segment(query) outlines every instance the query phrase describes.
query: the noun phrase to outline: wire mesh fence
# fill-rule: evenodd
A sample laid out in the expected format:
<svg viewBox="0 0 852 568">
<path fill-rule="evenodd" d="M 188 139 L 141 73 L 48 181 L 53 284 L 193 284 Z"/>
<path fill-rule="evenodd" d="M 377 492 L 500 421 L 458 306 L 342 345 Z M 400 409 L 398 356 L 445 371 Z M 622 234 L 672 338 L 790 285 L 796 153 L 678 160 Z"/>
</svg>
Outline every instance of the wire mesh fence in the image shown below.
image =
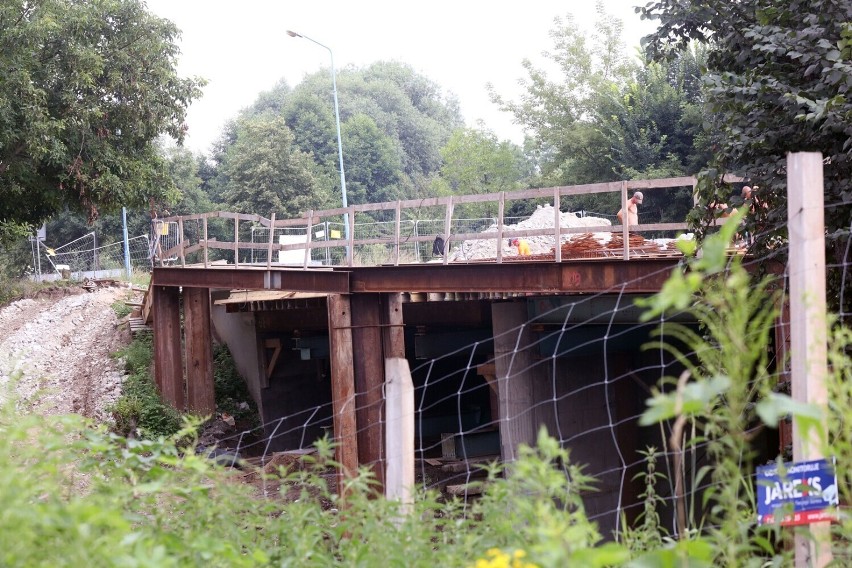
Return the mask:
<svg viewBox="0 0 852 568">
<path fill-rule="evenodd" d="M 31 240 L 32 248 L 32 277 L 39 281 L 67 277 L 78 279 L 123 275 L 128 267 L 132 269 L 149 270 L 151 249 L 149 237 L 145 234 L 127 239 L 126 251 L 124 241 L 111 242 L 107 244 L 98 245 L 98 236 L 92 232 L 55 248 L 48 247 L 42 240 Z"/>
<path fill-rule="evenodd" d="M 634 481 L 646 473 L 652 452 L 660 475 L 656 490 L 661 525 L 667 534 L 679 535 L 674 505 L 682 499 L 694 515 L 688 524 L 693 531 L 706 511 L 705 492 L 716 482 L 701 472 L 714 461 L 712 441 L 704 438 L 699 419 L 680 432 L 673 418 L 646 425 L 640 421 L 656 391 L 671 392 L 684 370 L 720 348 L 712 342 L 697 346 L 684 345 L 680 329 L 687 329 L 702 338 L 705 322 L 689 309 L 672 310 L 645 321 L 635 300 L 645 296 L 625 293 L 633 281 L 628 280 L 595 293 L 508 298 L 482 306 L 482 300 L 433 302 L 427 306 L 406 307 L 406 348 L 415 390 L 415 457 L 417 486 L 437 491 L 449 498 L 475 499 L 487 479 L 483 465 L 494 462 L 514 462 L 521 444 L 535 445 L 539 429 L 544 429 L 595 480 L 593 489 L 582 493 L 586 512 L 608 538 L 621 538 L 623 528 L 645 511 L 644 486 Z M 292 349 L 268 377 L 270 396 L 283 405 L 263 417 L 261 425 L 220 441 L 239 454 L 267 459 L 276 452 L 309 450 L 316 438 L 334 434 L 331 424 L 334 413 L 326 345 L 321 349 Z M 766 380 L 781 387 L 788 381 L 790 338 L 788 243 L 774 240 L 769 248 L 750 250 L 728 248 L 728 263 L 736 259 L 751 274 L 767 274 L 767 287 L 778 310 L 766 331 L 767 343 L 758 347 Z M 852 246 L 847 235 L 826 267 L 833 285 L 834 312 L 841 320 L 848 319 L 850 268 L 852 264 Z M 776 425 L 746 424 L 744 434 L 758 449 L 756 460 L 771 460 L 790 451 L 791 435 L 783 422 Z M 357 238 L 384 238 L 395 229 L 390 222 L 376 221 L 361 228 Z M 410 222 L 410 234 L 421 236 L 444 233 L 443 220 Z M 357 411 L 367 410 L 369 400 L 384 401 L 384 386 L 358 391 Z M 485 230 L 491 219 L 459 220 L 452 230 L 459 233 Z M 390 425 L 383 418 L 372 424 L 359 423 L 357 435 L 366 439 Z M 472 325 L 453 324 L 455 315 L 471 310 L 489 314 Z M 380 447 L 378 457 L 361 464 L 383 472 L 387 454 Z M 785 229 L 785 225 L 763 226 L 757 238 Z M 758 340 L 748 328 L 737 340 L 746 345 Z M 687 480 L 679 493 L 677 479 Z M 310 390 L 312 395 L 291 396 Z"/>
</svg>

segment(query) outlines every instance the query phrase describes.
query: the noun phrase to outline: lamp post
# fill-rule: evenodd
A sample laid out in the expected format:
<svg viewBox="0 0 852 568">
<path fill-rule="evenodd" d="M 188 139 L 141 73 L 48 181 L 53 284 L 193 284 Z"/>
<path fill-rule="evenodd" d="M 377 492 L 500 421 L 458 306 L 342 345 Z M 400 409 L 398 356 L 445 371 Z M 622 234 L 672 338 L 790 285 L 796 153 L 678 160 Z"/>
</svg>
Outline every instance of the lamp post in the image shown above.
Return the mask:
<svg viewBox="0 0 852 568">
<path fill-rule="evenodd" d="M 342 196 L 342 203 L 344 208 L 348 207 L 345 175 L 343 159 L 340 120 L 338 100 L 336 84 L 336 76 L 333 55 L 331 48 L 309 37 L 287 29 L 286 34 L 291 37 L 305 39 L 328 50 L 331 62 L 331 74 L 333 89 L 333 96 L 337 136 L 340 177 Z M 350 252 L 348 247 L 349 237 L 349 222 L 348 213 L 344 213 L 344 227 L 347 244 L 346 250 L 348 258 Z"/>
</svg>

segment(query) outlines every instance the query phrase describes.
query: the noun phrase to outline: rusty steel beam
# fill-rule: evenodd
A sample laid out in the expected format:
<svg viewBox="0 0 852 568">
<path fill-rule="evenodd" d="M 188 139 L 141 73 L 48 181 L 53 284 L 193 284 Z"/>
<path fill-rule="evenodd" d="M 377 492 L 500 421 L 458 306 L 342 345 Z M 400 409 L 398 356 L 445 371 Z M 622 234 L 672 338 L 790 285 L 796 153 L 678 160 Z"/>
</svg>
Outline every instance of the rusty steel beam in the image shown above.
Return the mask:
<svg viewBox="0 0 852 568">
<path fill-rule="evenodd" d="M 516 292 L 539 293 L 592 293 L 610 291 L 645 293 L 658 292 L 678 263 L 678 259 L 636 259 L 628 261 L 614 260 L 567 262 L 539 262 L 495 264 L 441 265 L 434 264 L 351 268 L 350 286 L 353 293 L 372 292 Z"/>
<path fill-rule="evenodd" d="M 219 289 L 280 290 L 331 293 L 349 293 L 349 274 L 345 271 L 286 269 L 275 269 L 271 270 L 246 268 L 198 268 L 154 267 L 152 277 L 152 285 L 193 287 Z"/>
</svg>

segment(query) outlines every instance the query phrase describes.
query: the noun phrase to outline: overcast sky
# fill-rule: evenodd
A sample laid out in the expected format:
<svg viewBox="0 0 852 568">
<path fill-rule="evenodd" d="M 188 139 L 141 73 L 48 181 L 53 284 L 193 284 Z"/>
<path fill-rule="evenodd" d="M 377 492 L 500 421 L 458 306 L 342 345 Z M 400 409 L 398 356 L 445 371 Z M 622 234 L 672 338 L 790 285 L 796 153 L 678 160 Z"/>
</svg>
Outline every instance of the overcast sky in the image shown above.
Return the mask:
<svg viewBox="0 0 852 568">
<path fill-rule="evenodd" d="M 549 34 L 555 17 L 573 13 L 576 24 L 590 29 L 596 20 L 594 0 L 531 0 L 505 3 L 475 0 L 435 0 L 417 3 L 394 0 L 300 0 L 147 0 L 149 10 L 174 22 L 182 31 L 179 73 L 185 76 L 199 76 L 209 80 L 202 97 L 191 105 L 188 115 L 189 134 L 186 145 L 194 151 L 207 152 L 227 121 L 253 102 L 259 93 L 270 89 L 282 78 L 294 87 L 307 75 L 330 65 L 329 52 L 304 39 L 288 37 L 285 30 L 293 30 L 326 45 L 333 51 L 335 68 L 362 67 L 381 60 L 401 61 L 458 97 L 463 115 L 470 127 L 480 119 L 501 138 L 521 142 L 521 130 L 489 101 L 485 83 L 491 82 L 503 96 L 515 100 L 520 92 L 517 83 L 524 75 L 521 63 L 524 58 L 543 63 L 542 52 L 554 48 Z M 631 54 L 642 36 L 654 29 L 651 22 L 640 20 L 632 7 L 645 0 L 604 0 L 605 9 L 625 22 L 625 41 Z"/>
</svg>

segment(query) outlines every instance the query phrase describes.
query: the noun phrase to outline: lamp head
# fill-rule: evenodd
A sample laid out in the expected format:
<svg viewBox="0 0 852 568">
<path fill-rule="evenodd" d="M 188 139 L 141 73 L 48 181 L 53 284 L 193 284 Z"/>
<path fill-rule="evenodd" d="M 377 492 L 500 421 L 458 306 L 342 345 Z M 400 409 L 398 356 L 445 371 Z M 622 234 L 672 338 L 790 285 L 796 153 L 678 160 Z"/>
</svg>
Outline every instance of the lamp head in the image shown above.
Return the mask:
<svg viewBox="0 0 852 568">
<path fill-rule="evenodd" d="M 302 37 L 301 34 L 298 33 L 290 30 L 286 30 L 287 35 L 291 37 Z"/>
</svg>

